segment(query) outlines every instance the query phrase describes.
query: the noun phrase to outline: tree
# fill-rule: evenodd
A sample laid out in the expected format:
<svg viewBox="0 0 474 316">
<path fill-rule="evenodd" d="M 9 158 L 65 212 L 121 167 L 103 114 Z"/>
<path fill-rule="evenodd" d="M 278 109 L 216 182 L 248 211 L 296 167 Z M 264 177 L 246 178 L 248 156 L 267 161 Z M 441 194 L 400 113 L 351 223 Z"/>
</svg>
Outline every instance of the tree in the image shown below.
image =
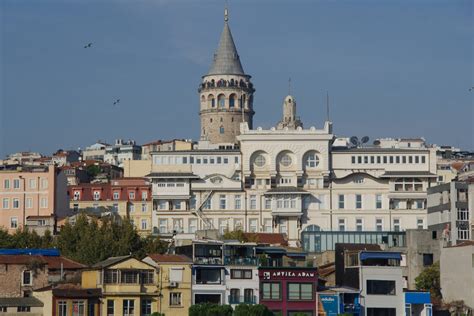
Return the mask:
<svg viewBox="0 0 474 316">
<path fill-rule="evenodd" d="M 231 316 L 233 315 L 233 311 L 231 306 L 229 305 L 220 305 L 208 303 L 201 303 L 203 304 L 198 304 L 192 305 L 189 309 L 189 316 Z"/>
<path fill-rule="evenodd" d="M 433 300 L 434 301 L 438 301 L 442 298 L 440 282 L 440 266 L 438 261 L 431 266 L 424 269 L 415 279 L 415 285 L 418 291 L 419 290 L 429 291 Z"/>
<path fill-rule="evenodd" d="M 167 249 L 168 244 L 162 241 L 157 237 L 151 237 L 141 238 L 132 223 L 126 218 L 120 223 L 109 218 L 101 219 L 99 222 L 96 218 L 89 219 L 86 214 L 82 213 L 77 217 L 75 225 L 66 223 L 59 234 L 57 244 L 62 254 L 81 263 L 89 265 L 99 262 L 113 256 L 131 255 L 139 259 L 144 258 L 147 253 L 164 253 Z"/>
<path fill-rule="evenodd" d="M 97 176 L 101 171 L 101 168 L 97 165 L 89 165 L 86 169 L 87 174 L 91 177 L 93 178 Z"/>
<path fill-rule="evenodd" d="M 265 305 L 259 304 L 252 305 L 244 304 L 240 304 L 235 307 L 234 313 L 233 316 L 273 316 L 273 314 Z"/>
</svg>

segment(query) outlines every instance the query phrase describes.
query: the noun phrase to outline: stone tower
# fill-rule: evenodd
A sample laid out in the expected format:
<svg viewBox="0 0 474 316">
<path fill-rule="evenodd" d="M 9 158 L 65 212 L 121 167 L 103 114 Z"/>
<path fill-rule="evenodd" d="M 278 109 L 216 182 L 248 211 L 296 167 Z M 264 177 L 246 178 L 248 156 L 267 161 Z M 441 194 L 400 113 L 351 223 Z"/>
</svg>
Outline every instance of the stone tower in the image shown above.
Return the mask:
<svg viewBox="0 0 474 316">
<path fill-rule="evenodd" d="M 254 113 L 253 108 L 253 94 L 255 90 L 250 80 L 251 76 L 244 73 L 236 47 L 234 43 L 228 22 L 228 13 L 226 8 L 224 28 L 222 32 L 217 50 L 214 56 L 212 64 L 208 74 L 202 77 L 202 81 L 198 90 L 200 99 L 201 140 L 207 140 L 214 144 L 219 143 L 236 143 L 236 138 L 240 133 L 240 123 L 244 121 L 248 122 L 249 128 L 252 128 L 253 117 Z"/>
<path fill-rule="evenodd" d="M 277 129 L 282 129 L 286 128 L 291 129 L 295 129 L 298 127 L 303 127 L 303 123 L 301 122 L 300 118 L 296 116 L 296 102 L 293 96 L 289 95 L 285 98 L 283 105 L 283 115 L 282 119 L 277 125 Z"/>
</svg>

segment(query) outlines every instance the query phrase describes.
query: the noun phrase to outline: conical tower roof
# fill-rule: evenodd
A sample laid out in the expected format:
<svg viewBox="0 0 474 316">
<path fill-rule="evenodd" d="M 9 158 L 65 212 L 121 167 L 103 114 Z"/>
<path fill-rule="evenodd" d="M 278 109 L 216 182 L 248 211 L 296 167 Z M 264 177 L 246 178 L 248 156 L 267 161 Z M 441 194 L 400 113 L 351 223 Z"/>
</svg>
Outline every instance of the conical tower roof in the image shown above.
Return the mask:
<svg viewBox="0 0 474 316">
<path fill-rule="evenodd" d="M 229 27 L 228 22 L 227 10 L 226 9 L 225 17 L 225 21 L 224 28 L 221 35 L 218 48 L 214 56 L 213 62 L 211 67 L 207 75 L 245 75 L 243 68 L 241 64 L 239 56 Z"/>
</svg>

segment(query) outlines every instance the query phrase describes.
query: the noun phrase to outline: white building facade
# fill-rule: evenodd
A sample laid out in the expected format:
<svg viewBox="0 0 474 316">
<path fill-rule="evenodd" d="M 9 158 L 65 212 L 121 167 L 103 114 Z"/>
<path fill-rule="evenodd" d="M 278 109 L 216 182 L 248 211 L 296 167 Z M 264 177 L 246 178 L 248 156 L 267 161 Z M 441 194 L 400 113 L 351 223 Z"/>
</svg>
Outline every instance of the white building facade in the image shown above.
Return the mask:
<svg viewBox="0 0 474 316">
<path fill-rule="evenodd" d="M 246 102 L 237 103 L 240 97 L 232 101 L 211 99 L 210 112 L 201 112 L 201 141 L 190 151 L 151 152 L 152 161 L 150 177 L 153 184 L 154 210 L 153 224 L 155 233 L 165 235 L 182 232 L 191 233 L 204 229 L 217 229 L 220 233 L 240 229 L 247 232 L 275 232 L 287 234 L 291 246 L 300 246 L 303 232 L 327 231 L 332 232 L 401 232 L 407 229 L 427 229 L 426 201 L 428 188 L 436 181 L 436 149 L 426 147 L 423 139 L 380 139 L 371 146 L 350 145 L 346 138 L 334 136 L 332 122 L 326 120 L 322 128 L 303 128 L 303 122 L 296 114 L 296 99 L 290 95 L 284 98 L 281 121 L 270 129 L 252 128 L 253 102 L 249 103 L 255 89 L 228 78 L 243 73 L 226 15 L 223 34 L 211 68 L 213 84 L 201 86 L 199 98 L 201 111 L 208 100 L 201 93 L 206 89 L 212 89 L 212 98 L 242 88 L 249 89 Z M 310 235 L 306 251 L 317 251 L 322 237 Z M 234 130 L 237 123 L 241 126 L 239 131 Z M 232 129 L 226 128 L 227 119 Z"/>
</svg>

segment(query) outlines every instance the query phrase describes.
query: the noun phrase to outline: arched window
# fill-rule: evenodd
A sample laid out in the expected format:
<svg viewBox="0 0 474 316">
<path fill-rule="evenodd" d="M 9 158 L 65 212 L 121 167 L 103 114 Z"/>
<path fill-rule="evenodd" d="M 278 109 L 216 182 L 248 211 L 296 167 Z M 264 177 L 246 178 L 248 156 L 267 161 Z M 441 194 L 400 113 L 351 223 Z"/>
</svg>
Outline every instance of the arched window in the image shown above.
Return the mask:
<svg viewBox="0 0 474 316">
<path fill-rule="evenodd" d="M 208 97 L 208 106 L 213 108 L 214 106 L 215 108 L 215 99 L 213 95 L 211 94 L 209 94 Z"/>
<path fill-rule="evenodd" d="M 263 167 L 266 163 L 266 160 L 263 154 L 259 154 L 255 159 L 254 162 L 255 166 L 259 167 Z"/>
<path fill-rule="evenodd" d="M 222 126 L 220 126 L 219 131 L 220 134 L 224 134 L 224 127 Z"/>
<path fill-rule="evenodd" d="M 230 108 L 234 108 L 235 106 L 236 95 L 235 94 L 231 94 L 229 98 L 229 106 Z"/>
<path fill-rule="evenodd" d="M 304 157 L 304 166 L 307 168 L 316 168 L 319 164 L 319 159 L 318 155 L 316 151 L 311 151 L 307 153 L 306 153 Z"/>
<path fill-rule="evenodd" d="M 220 94 L 218 97 L 218 105 L 223 108 L 224 106 L 225 108 L 225 96 L 224 94 Z"/>
<path fill-rule="evenodd" d="M 321 231 L 321 230 L 320 226 L 316 225 L 309 225 L 303 230 L 306 231 Z"/>
<path fill-rule="evenodd" d="M 282 166 L 287 167 L 291 165 L 292 161 L 292 160 L 289 154 L 284 154 L 281 158 L 280 162 Z"/>
<path fill-rule="evenodd" d="M 230 86 L 234 86 L 234 79 L 231 79 L 230 82 Z"/>
<path fill-rule="evenodd" d="M 214 87 L 215 85 L 215 81 L 213 78 L 211 81 L 211 87 Z"/>
</svg>

